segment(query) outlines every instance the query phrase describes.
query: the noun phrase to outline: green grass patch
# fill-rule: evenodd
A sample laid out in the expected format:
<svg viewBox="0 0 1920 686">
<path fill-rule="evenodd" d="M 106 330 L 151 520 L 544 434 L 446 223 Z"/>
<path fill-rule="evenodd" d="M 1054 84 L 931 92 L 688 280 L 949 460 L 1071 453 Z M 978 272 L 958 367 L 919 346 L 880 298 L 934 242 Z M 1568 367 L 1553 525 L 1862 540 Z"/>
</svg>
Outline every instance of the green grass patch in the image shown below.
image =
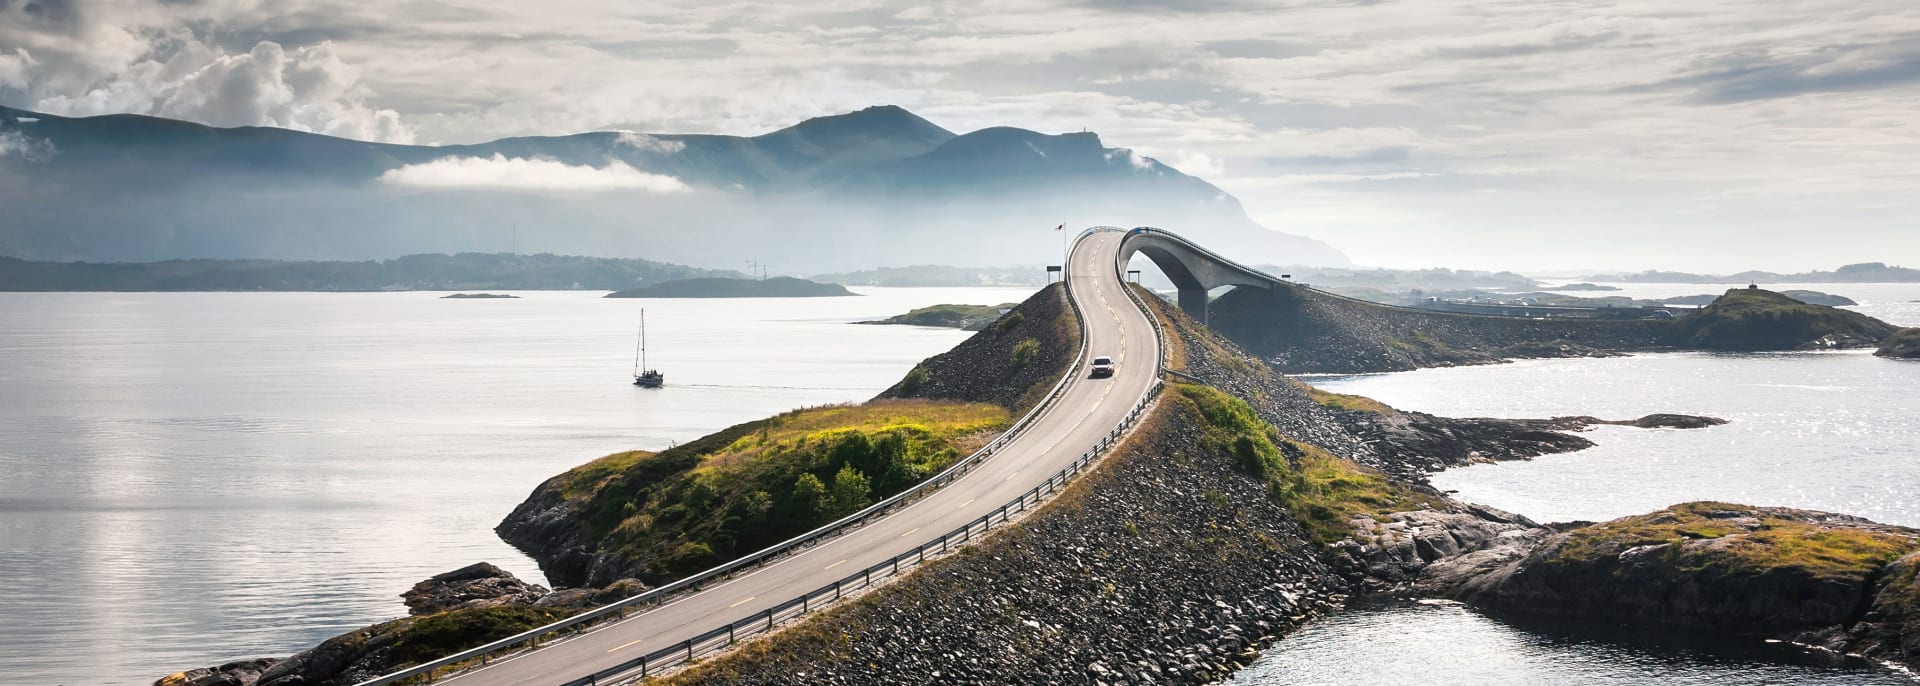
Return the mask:
<svg viewBox="0 0 1920 686">
<path fill-rule="evenodd" d="M 863 404 L 804 409 L 744 424 L 660 453 L 620 453 L 586 464 L 557 478 L 563 494 L 583 512 L 583 538 L 647 564 L 647 573 L 660 578 L 677 578 L 754 551 L 813 528 L 910 487 L 974 451 L 1009 424 L 1009 412 L 992 404 L 890 399 Z"/>
<path fill-rule="evenodd" d="M 1259 417 L 1251 407 L 1239 399 L 1211 387 L 1183 384 L 1173 386 L 1177 398 L 1188 404 L 1202 422 L 1205 444 L 1228 455 L 1237 469 L 1266 481 L 1270 494 L 1289 509 L 1293 516 L 1322 544 L 1332 544 L 1349 536 L 1350 520 L 1361 515 L 1379 518 L 1391 513 L 1434 506 L 1433 498 L 1396 484 L 1382 474 L 1308 444 L 1289 439 Z"/>
<path fill-rule="evenodd" d="M 1294 381 L 1319 405 L 1329 409 L 1343 411 L 1360 411 L 1378 414 L 1388 414 L 1394 412 L 1391 407 L 1376 400 L 1362 396 L 1336 393 L 1319 389 L 1303 382 Z"/>
<path fill-rule="evenodd" d="M 1908 537 L 1846 526 L 1824 526 L 1772 515 L 1750 506 L 1716 502 L 1693 502 L 1674 506 L 1659 512 L 1614 520 L 1574 530 L 1556 552 L 1554 561 L 1574 564 L 1591 563 L 1633 547 L 1673 544 L 1702 539 L 1726 539 L 1712 548 L 1688 550 L 1677 562 L 1680 567 L 1691 569 L 1717 568 L 1730 573 L 1757 573 L 1776 568 L 1798 568 L 1818 577 L 1856 577 L 1870 574 L 1901 556 L 1920 547 Z"/>
<path fill-rule="evenodd" d="M 1854 336 L 1877 341 L 1895 333 L 1896 327 L 1858 313 L 1825 306 L 1809 305 L 1772 291 L 1742 288 L 1730 290 L 1700 311 L 1674 321 L 1679 333 L 1679 344 L 1688 347 L 1739 350 L 1755 350 L 1791 348 L 1828 335 Z"/>
</svg>

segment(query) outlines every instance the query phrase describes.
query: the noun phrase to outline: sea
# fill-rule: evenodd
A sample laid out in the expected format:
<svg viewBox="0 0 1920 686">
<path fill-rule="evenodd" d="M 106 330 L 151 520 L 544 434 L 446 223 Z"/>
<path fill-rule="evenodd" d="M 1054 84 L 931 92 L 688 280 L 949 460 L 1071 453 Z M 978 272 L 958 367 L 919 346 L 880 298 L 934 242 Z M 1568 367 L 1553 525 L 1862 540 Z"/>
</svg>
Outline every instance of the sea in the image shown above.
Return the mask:
<svg viewBox="0 0 1920 686">
<path fill-rule="evenodd" d="M 855 289 L 861 297 L 801 299 L 623 300 L 576 292 L 522 292 L 516 300 L 442 300 L 439 293 L 0 293 L 0 617 L 0 685 L 146 684 L 169 672 L 245 657 L 287 655 L 348 629 L 406 614 L 398 594 L 425 576 L 486 560 L 533 581 L 545 580 L 531 561 L 496 538 L 491 528 L 542 480 L 607 452 L 668 447 L 729 425 L 798 407 L 865 400 L 894 382 L 918 360 L 948 349 L 969 334 L 945 329 L 850 324 L 937 303 L 990 304 L 1023 300 L 1032 288 Z M 1755 355 L 1658 354 L 1309 379 L 1331 389 L 1372 395 L 1398 407 L 1458 416 L 1590 414 L 1616 419 L 1669 411 L 1725 416 L 1733 424 L 1695 432 L 1601 428 L 1596 449 L 1446 472 L 1434 480 L 1460 497 L 1547 520 L 1602 519 L 1702 497 L 1827 509 L 1920 526 L 1920 417 L 1909 389 L 1920 388 L 1920 365 L 1845 352 Z M 1781 684 L 1913 684 L 1890 670 L 1751 643 L 1716 644 L 1612 629 L 1524 626 L 1447 603 L 1406 603 L 1345 610 L 1281 642 L 1235 679 L 1238 684 Z M 1920 285 L 1811 286 L 1861 300 L 1860 310 L 1903 325 L 1920 324 Z M 650 364 L 666 373 L 668 389 L 637 389 L 629 383 L 643 308 Z M 1716 293 L 1726 286 L 1629 284 L 1627 295 Z"/>
<path fill-rule="evenodd" d="M 289 655 L 340 632 L 407 614 L 398 595 L 425 577 L 479 561 L 492 562 L 532 582 L 545 580 L 531 560 L 499 540 L 491 529 L 543 480 L 601 455 L 632 449 L 662 449 L 734 424 L 801 407 L 866 400 L 892 384 L 919 360 L 949 349 L 970 334 L 953 329 L 852 325 L 936 303 L 994 304 L 1024 300 L 1032 288 L 854 289 L 861 297 L 774 299 L 604 299 L 596 292 L 522 292 L 517 299 L 442 300 L 442 293 L 0 293 L 0 626 L 0 683 L 9 686 L 145 684 L 174 671 L 248 657 Z M 647 363 L 666 374 L 667 389 L 640 389 L 630 384 L 643 309 L 647 328 Z"/>
</svg>

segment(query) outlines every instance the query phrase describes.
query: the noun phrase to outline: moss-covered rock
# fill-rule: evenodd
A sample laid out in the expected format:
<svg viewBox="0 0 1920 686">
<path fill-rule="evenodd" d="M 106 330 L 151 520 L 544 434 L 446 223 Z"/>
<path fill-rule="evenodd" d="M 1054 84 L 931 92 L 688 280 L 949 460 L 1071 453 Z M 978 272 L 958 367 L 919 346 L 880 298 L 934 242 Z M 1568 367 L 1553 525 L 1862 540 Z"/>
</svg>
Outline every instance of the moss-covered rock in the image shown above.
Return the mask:
<svg viewBox="0 0 1920 686">
<path fill-rule="evenodd" d="M 1461 590 L 1462 598 L 1484 608 L 1525 613 L 1701 627 L 1748 635 L 1776 636 L 1853 624 L 1896 559 L 1920 549 L 1920 530 L 1882 525 L 1855 517 L 1810 511 L 1708 502 L 1680 504 L 1657 512 L 1574 528 L 1551 536 L 1522 562 Z"/>
<path fill-rule="evenodd" d="M 980 331 L 999 322 L 1003 314 L 1008 314 L 1016 306 L 1013 302 L 997 305 L 940 304 L 914 309 L 904 314 L 891 317 L 884 320 L 858 322 L 864 324 L 905 325 L 956 328 L 971 331 Z M 1018 320 L 1006 326 L 1017 326 Z M 1025 319 L 1023 314 L 1018 319 Z"/>
<path fill-rule="evenodd" d="M 1080 325 L 1066 298 L 1064 288 L 1057 283 L 1040 290 L 987 327 L 950 350 L 922 361 L 899 383 L 883 392 L 881 398 L 920 398 L 994 403 L 1018 413 L 1036 404 L 1059 379 L 1080 349 Z"/>
<path fill-rule="evenodd" d="M 1885 339 L 1875 354 L 1884 357 L 1903 359 L 1920 359 L 1920 328 L 1906 328 L 1896 332 Z"/>
</svg>

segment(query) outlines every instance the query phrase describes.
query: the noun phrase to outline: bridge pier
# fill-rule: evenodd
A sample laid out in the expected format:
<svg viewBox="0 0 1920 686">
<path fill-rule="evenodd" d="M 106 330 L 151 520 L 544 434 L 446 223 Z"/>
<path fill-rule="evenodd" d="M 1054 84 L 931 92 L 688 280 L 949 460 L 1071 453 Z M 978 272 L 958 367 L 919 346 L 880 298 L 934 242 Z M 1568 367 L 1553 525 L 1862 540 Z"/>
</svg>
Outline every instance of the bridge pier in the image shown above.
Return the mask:
<svg viewBox="0 0 1920 686">
<path fill-rule="evenodd" d="M 1203 325 L 1207 323 L 1207 313 L 1209 297 L 1208 289 L 1197 287 L 1179 287 L 1177 293 L 1178 304 L 1182 311 L 1196 322 Z"/>
</svg>

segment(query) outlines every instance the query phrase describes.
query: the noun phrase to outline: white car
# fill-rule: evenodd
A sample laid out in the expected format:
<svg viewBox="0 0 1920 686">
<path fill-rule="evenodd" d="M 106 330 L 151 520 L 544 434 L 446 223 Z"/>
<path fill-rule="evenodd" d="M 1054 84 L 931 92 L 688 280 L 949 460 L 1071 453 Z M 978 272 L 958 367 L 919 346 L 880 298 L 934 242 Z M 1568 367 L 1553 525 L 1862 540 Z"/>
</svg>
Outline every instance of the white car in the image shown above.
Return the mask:
<svg viewBox="0 0 1920 686">
<path fill-rule="evenodd" d="M 1114 372 L 1114 363 L 1112 358 L 1104 356 L 1097 356 L 1092 359 L 1090 370 L 1090 378 L 1100 378 L 1111 377 Z"/>
</svg>

